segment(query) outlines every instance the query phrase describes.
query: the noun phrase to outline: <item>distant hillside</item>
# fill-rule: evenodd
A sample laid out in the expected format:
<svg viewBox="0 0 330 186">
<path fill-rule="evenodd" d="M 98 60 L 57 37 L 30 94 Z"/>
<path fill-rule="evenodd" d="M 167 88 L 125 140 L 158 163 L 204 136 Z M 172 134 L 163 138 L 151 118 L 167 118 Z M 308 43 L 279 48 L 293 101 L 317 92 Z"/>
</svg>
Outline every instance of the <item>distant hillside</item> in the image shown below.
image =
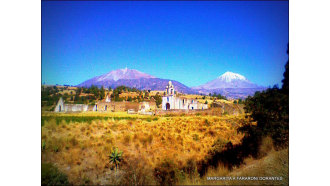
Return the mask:
<svg viewBox="0 0 330 186">
<path fill-rule="evenodd" d="M 245 98 L 250 95 L 252 95 L 257 91 L 261 91 L 266 88 L 253 83 L 248 80 L 242 75 L 230 72 L 226 72 L 226 73 L 211 81 L 199 86 L 191 88 L 175 80 L 171 80 L 177 92 L 188 94 L 202 94 L 217 93 L 225 96 L 228 98 Z M 125 68 L 112 71 L 103 75 L 92 78 L 81 83 L 76 86 L 81 87 L 90 87 L 93 85 L 100 87 L 104 86 L 106 88 L 110 87 L 114 89 L 115 88 L 122 85 L 133 88 L 136 88 L 142 90 L 154 90 L 163 91 L 167 85 L 170 79 L 162 79 L 133 69 L 129 69 Z"/>
<path fill-rule="evenodd" d="M 76 86 L 81 87 L 89 87 L 93 85 L 100 87 L 102 86 L 107 87 L 115 88 L 122 85 L 143 90 L 164 90 L 168 83 L 169 79 L 165 79 L 157 78 L 148 74 L 132 69 L 119 69 L 100 76 L 95 77 L 83 82 Z M 197 93 L 198 92 L 175 80 L 171 80 L 177 92 L 189 94 Z"/>
</svg>

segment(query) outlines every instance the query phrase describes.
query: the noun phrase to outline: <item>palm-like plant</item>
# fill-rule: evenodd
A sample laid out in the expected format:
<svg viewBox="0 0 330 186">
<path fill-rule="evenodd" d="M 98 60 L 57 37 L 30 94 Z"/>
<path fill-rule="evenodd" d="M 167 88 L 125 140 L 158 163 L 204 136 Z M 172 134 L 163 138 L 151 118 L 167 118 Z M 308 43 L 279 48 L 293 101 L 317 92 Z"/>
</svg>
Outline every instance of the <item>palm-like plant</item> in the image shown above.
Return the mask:
<svg viewBox="0 0 330 186">
<path fill-rule="evenodd" d="M 114 163 L 116 168 L 116 172 L 117 170 L 117 166 L 118 168 L 120 161 L 121 163 L 122 157 L 123 152 L 122 151 L 118 151 L 118 148 L 114 148 L 111 153 L 109 157 L 110 161 L 110 163 Z"/>
</svg>

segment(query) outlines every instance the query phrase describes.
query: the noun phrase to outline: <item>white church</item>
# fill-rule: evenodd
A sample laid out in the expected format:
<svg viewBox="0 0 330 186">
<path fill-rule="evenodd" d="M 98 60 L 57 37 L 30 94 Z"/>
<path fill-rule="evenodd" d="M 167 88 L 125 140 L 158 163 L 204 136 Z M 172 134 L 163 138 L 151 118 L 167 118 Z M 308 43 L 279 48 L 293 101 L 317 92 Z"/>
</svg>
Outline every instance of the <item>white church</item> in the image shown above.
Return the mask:
<svg viewBox="0 0 330 186">
<path fill-rule="evenodd" d="M 201 110 L 208 109 L 208 105 L 206 104 L 200 103 L 195 99 L 186 98 L 183 96 L 177 96 L 173 85 L 171 81 L 170 80 L 167 86 L 166 85 L 165 96 L 162 97 L 162 110 L 197 110 L 195 109 Z"/>
</svg>

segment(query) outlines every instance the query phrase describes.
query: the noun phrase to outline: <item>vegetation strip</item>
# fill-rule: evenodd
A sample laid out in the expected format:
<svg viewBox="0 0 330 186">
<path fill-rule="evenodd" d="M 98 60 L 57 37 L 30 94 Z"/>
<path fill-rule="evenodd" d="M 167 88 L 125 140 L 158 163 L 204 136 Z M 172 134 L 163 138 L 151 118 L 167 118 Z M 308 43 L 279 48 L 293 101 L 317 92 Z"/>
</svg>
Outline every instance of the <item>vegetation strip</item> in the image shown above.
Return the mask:
<svg viewBox="0 0 330 186">
<path fill-rule="evenodd" d="M 41 126 L 44 126 L 45 121 L 49 121 L 53 119 L 56 120 L 56 124 L 58 125 L 62 120 L 66 121 L 66 123 L 73 122 L 86 122 L 90 123 L 94 120 L 105 120 L 112 119 L 117 121 L 122 120 L 134 120 L 134 121 L 138 119 L 145 120 L 149 122 L 158 120 L 158 117 L 143 118 L 131 117 L 125 117 L 107 116 L 42 116 L 41 119 Z"/>
</svg>

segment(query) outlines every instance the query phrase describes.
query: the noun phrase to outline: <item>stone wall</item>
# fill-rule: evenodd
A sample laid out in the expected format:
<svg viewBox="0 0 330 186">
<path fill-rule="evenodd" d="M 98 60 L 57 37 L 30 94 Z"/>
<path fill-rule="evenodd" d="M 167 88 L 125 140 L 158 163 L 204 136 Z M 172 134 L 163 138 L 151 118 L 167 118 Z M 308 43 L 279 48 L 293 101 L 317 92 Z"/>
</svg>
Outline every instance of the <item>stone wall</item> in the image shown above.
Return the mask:
<svg viewBox="0 0 330 186">
<path fill-rule="evenodd" d="M 88 109 L 89 105 L 81 104 L 64 104 L 64 111 L 67 112 L 84 112 L 88 111 Z"/>
<path fill-rule="evenodd" d="M 104 102 L 100 102 L 96 104 L 97 111 L 95 108 L 94 111 L 111 112 L 128 111 L 126 110 L 132 109 L 137 112 L 138 111 L 140 107 L 140 103 L 134 102 L 109 102 L 111 103 Z"/>
</svg>

